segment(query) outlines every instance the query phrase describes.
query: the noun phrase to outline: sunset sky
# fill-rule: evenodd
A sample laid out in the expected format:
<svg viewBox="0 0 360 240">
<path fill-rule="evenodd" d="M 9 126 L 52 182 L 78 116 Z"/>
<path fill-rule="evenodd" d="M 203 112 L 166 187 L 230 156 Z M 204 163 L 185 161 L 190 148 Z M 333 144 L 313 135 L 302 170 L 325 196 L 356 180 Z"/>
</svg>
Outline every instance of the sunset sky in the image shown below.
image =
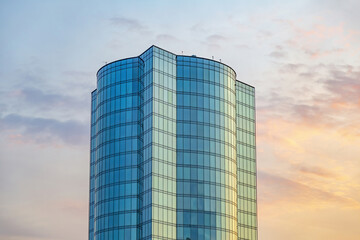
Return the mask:
<svg viewBox="0 0 360 240">
<path fill-rule="evenodd" d="M 96 88 L 96 71 L 107 62 L 138 55 L 153 44 L 177 54 L 193 55 L 220 60 L 235 69 L 238 79 L 256 87 L 257 124 L 258 210 L 259 240 L 360 240 L 360 0 L 247 1 L 173 0 L 101 1 L 11 1 L 0 1 L 0 240 L 72 240 L 87 239 L 88 207 L 90 92 Z"/>
</svg>

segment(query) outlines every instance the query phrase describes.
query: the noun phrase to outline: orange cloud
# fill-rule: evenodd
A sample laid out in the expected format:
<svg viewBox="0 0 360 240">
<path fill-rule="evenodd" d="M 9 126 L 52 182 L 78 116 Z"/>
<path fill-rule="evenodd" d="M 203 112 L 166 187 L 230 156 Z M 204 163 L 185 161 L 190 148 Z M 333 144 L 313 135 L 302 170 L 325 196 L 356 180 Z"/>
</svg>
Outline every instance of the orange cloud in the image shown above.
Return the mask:
<svg viewBox="0 0 360 240">
<path fill-rule="evenodd" d="M 356 131 L 356 124 L 339 128 L 322 121 L 312 124 L 317 119 L 310 115 L 305 118 L 294 118 L 288 117 L 281 118 L 275 117 L 271 119 L 267 114 L 267 118 L 263 118 L 258 123 L 257 147 L 263 151 L 258 151 L 259 181 L 259 200 L 263 210 L 270 215 L 277 211 L 281 211 L 283 205 L 287 206 L 287 211 L 312 211 L 308 209 L 327 208 L 337 206 L 340 212 L 342 208 L 360 209 L 360 171 L 358 167 L 357 158 L 360 154 L 360 137 L 359 130 Z M 351 134 L 351 139 L 343 133 Z"/>
<path fill-rule="evenodd" d="M 338 179 L 340 178 L 339 175 L 334 172 L 333 172 L 328 169 L 322 167 L 314 166 L 313 166 L 298 165 L 294 166 L 294 169 L 300 172 L 300 173 L 309 174 L 322 177 L 329 178 Z"/>
<path fill-rule="evenodd" d="M 340 207 L 360 209 L 360 202 L 351 198 L 340 196 L 340 195 L 309 186 L 299 182 L 282 177 L 263 172 L 259 172 L 259 190 L 261 193 L 259 196 L 259 201 L 264 204 L 272 206 L 278 204 L 294 205 L 292 207 L 294 211 L 298 211 L 304 208 L 325 208 L 329 206 L 337 205 Z"/>
</svg>

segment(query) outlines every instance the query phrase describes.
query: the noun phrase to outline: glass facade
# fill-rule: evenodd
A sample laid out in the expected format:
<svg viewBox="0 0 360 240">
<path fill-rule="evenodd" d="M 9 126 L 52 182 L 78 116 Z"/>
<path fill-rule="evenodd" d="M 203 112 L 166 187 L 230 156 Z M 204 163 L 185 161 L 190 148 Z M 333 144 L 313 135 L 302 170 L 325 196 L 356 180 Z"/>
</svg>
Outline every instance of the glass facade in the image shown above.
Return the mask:
<svg viewBox="0 0 360 240">
<path fill-rule="evenodd" d="M 235 86 L 236 90 L 236 110 L 237 152 L 236 158 L 237 160 L 237 175 L 238 193 L 237 200 L 238 210 L 237 208 L 238 216 L 237 215 L 238 222 L 238 240 L 257 239 L 257 201 L 256 186 L 257 182 L 256 175 L 256 161 L 255 120 L 255 92 L 254 88 L 241 82 L 237 81 Z"/>
<path fill-rule="evenodd" d="M 220 63 L 200 58 L 179 56 L 177 60 L 177 170 L 177 239 L 237 239 L 237 218 L 236 147 L 235 88 L 235 72 L 230 68 Z"/>
<path fill-rule="evenodd" d="M 97 72 L 97 89 L 92 93 L 91 116 L 90 181 L 89 214 L 89 240 L 128 239 L 180 239 L 189 240 L 212 239 L 240 239 L 257 240 L 255 124 L 254 88 L 236 80 L 236 73 L 227 65 L 211 60 L 190 56 L 179 56 L 157 47 L 152 46 L 138 57 L 120 60 L 105 65 Z"/>
</svg>

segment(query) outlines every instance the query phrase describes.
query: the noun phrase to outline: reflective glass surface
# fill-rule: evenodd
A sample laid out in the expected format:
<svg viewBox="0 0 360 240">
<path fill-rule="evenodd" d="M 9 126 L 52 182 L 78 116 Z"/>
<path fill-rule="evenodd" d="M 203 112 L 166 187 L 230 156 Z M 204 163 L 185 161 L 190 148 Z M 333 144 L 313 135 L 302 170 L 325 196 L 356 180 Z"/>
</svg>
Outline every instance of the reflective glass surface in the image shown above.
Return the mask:
<svg viewBox="0 0 360 240">
<path fill-rule="evenodd" d="M 236 122 L 235 113 L 236 109 L 235 100 L 235 72 L 227 66 L 217 62 L 194 57 L 188 57 L 178 56 L 177 67 L 177 177 L 177 239 L 237 239 L 237 210 L 236 155 Z"/>
<path fill-rule="evenodd" d="M 93 232 L 91 238 L 98 239 L 138 239 L 140 232 L 138 227 L 139 223 L 139 207 L 141 203 L 139 196 L 141 189 L 139 179 L 140 174 L 138 166 L 142 159 L 141 149 L 142 145 L 140 120 L 142 116 L 140 109 L 142 98 L 140 94 L 141 86 L 140 77 L 143 73 L 144 63 L 139 57 L 115 62 L 107 65 L 98 72 L 98 87 L 96 93 L 96 100 L 93 104 L 92 124 L 92 149 L 93 185 L 91 197 L 93 201 Z"/>
<path fill-rule="evenodd" d="M 256 146 L 255 137 L 255 93 L 254 88 L 237 80 L 236 85 L 236 98 L 237 140 L 237 165 L 238 187 L 238 232 L 239 234 L 238 239 L 244 240 L 247 239 L 257 239 L 257 213 L 256 176 L 256 153 L 255 144 Z"/>
<path fill-rule="evenodd" d="M 89 240 L 136 239 L 182 239 L 186 240 L 215 239 L 257 239 L 255 128 L 255 113 L 254 88 L 236 80 L 236 73 L 228 66 L 216 61 L 190 56 L 178 56 L 160 48 L 152 46 L 138 57 L 120 60 L 105 65 L 97 72 L 97 89 L 92 92 L 91 109 L 90 186 L 89 209 Z"/>
</svg>

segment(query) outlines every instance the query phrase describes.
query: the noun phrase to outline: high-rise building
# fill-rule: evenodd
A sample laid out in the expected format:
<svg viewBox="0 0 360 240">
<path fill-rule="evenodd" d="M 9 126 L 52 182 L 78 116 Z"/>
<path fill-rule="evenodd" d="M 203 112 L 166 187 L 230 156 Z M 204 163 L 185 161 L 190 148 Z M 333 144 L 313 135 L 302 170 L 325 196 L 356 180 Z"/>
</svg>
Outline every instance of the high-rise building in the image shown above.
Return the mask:
<svg viewBox="0 0 360 240">
<path fill-rule="evenodd" d="M 213 239 L 233 240 L 257 239 L 256 161 L 255 140 L 255 115 L 254 88 L 237 80 L 235 71 L 230 67 L 220 62 L 193 56 L 176 55 L 153 45 L 139 56 L 115 61 L 104 66 L 97 72 L 97 89 L 92 92 L 91 117 L 90 192 L 89 217 L 89 240 L 146 239 L 177 239 L 190 240 Z"/>
</svg>

